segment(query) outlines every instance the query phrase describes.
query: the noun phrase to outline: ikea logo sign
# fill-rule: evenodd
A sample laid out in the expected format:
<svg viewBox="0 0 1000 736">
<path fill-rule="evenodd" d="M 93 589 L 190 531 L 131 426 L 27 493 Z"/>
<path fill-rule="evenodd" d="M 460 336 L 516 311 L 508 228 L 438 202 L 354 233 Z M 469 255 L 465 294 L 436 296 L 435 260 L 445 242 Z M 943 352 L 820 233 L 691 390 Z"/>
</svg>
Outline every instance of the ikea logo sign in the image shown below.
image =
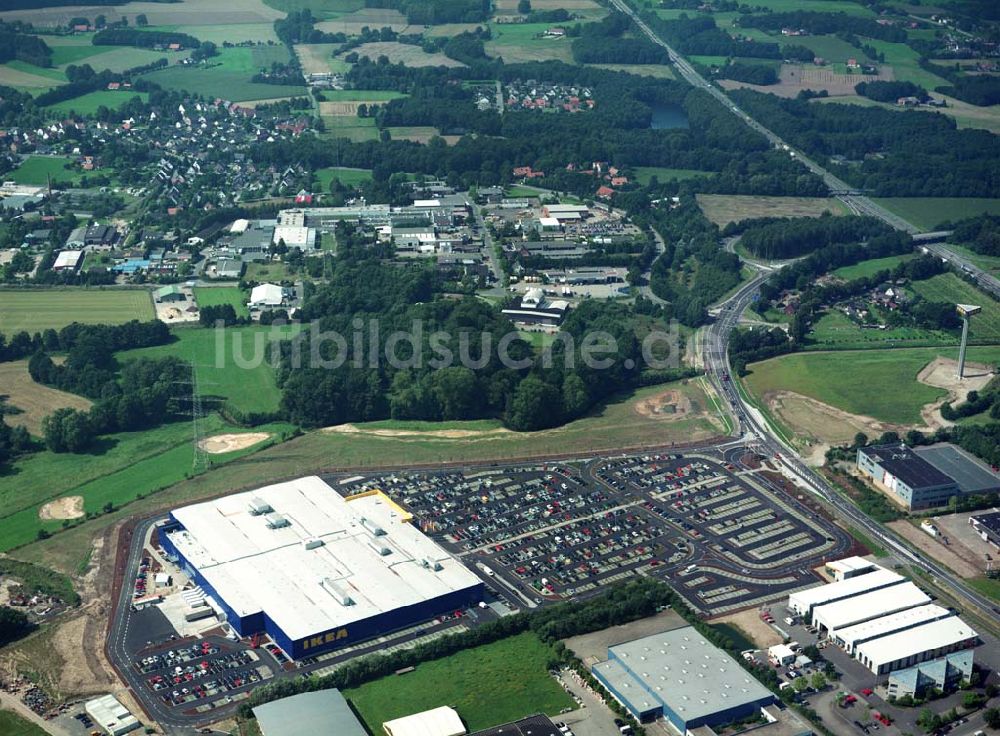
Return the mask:
<svg viewBox="0 0 1000 736">
<path fill-rule="evenodd" d="M 335 631 L 330 631 L 325 634 L 304 639 L 302 645 L 303 649 L 310 649 L 326 645 L 344 639 L 348 637 L 348 632 L 345 627 Z"/>
</svg>

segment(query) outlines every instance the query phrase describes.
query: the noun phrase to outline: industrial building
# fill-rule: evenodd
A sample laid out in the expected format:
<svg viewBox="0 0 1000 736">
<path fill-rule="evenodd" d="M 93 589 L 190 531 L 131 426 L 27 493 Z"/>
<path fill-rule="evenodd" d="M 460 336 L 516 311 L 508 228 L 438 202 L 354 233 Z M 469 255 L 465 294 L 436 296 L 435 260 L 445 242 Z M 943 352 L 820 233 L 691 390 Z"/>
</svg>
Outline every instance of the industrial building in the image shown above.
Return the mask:
<svg viewBox="0 0 1000 736">
<path fill-rule="evenodd" d="M 839 582 L 808 589 L 794 593 L 789 596 L 788 607 L 797 615 L 805 617 L 811 616 L 815 607 L 846 599 L 867 592 L 901 584 L 906 580 L 903 576 L 875 565 L 872 571 Z"/>
<path fill-rule="evenodd" d="M 856 658 L 876 675 L 884 675 L 893 671 L 931 660 L 953 652 L 972 648 L 979 643 L 978 634 L 957 616 L 952 616 L 874 639 L 859 645 L 856 649 Z"/>
<path fill-rule="evenodd" d="M 328 689 L 302 693 L 272 701 L 252 709 L 262 736 L 301 736 L 305 734 L 312 736 L 367 736 L 367 732 L 339 690 Z"/>
<path fill-rule="evenodd" d="M 463 723 L 457 712 L 453 708 L 446 706 L 436 708 L 388 721 L 382 724 L 386 736 L 464 736 L 467 732 Z"/>
<path fill-rule="evenodd" d="M 970 516 L 969 523 L 977 534 L 984 540 L 1000 550 L 1000 511 L 992 511 L 986 513 Z"/>
<path fill-rule="evenodd" d="M 111 736 L 119 736 L 130 732 L 140 727 L 140 723 L 131 713 L 114 695 L 110 694 L 87 701 L 84 705 L 84 710 L 94 723 L 102 728 Z"/>
<path fill-rule="evenodd" d="M 692 627 L 688 626 L 609 647 L 608 660 L 592 666 L 592 673 L 632 715 L 643 722 L 663 716 L 681 733 L 702 726 L 718 726 L 756 714 L 776 701 L 774 695 L 750 675 L 729 655 L 707 641 Z"/>
<path fill-rule="evenodd" d="M 891 673 L 887 685 L 887 695 L 894 698 L 911 697 L 922 697 L 928 688 L 935 688 L 943 691 L 955 687 L 963 680 L 970 680 L 974 667 L 973 651 L 965 650 L 902 670 Z"/>
<path fill-rule="evenodd" d="M 502 310 L 503 314 L 516 323 L 531 324 L 538 324 L 555 326 L 560 324 L 568 311 L 568 302 L 564 300 L 549 300 L 545 298 L 543 290 L 539 288 L 534 288 L 529 290 L 508 307 Z"/>
<path fill-rule="evenodd" d="M 874 563 L 857 556 L 853 556 L 839 560 L 831 561 L 826 563 L 826 572 L 838 582 L 873 571 L 876 566 Z"/>
<path fill-rule="evenodd" d="M 815 607 L 812 616 L 812 623 L 829 637 L 834 639 L 841 629 L 919 606 L 931 603 L 931 598 L 911 582 L 905 582 L 900 584 L 862 594 L 838 601 Z"/>
<path fill-rule="evenodd" d="M 482 599 L 484 582 L 410 523 L 411 515 L 380 492 L 370 491 L 346 499 L 314 475 L 177 509 L 157 531 L 163 549 L 206 594 L 205 601 L 242 637 L 264 632 L 294 659 L 336 649 L 476 604 Z"/>
<path fill-rule="evenodd" d="M 954 495 L 983 494 L 1000 492 L 1000 474 L 957 446 L 949 443 L 939 443 L 912 449 L 901 443 L 860 448 L 857 457 L 857 468 L 880 489 L 902 505 L 911 510 L 945 506 Z"/>
<path fill-rule="evenodd" d="M 548 716 L 541 713 L 512 722 L 503 724 L 475 732 L 469 736 L 563 736 L 562 732 L 558 729 Z"/>
<path fill-rule="evenodd" d="M 832 639 L 850 655 L 854 655 L 859 645 L 877 638 L 909 629 L 954 615 L 951 611 L 937 604 L 928 604 L 919 606 L 837 630 Z"/>
<path fill-rule="evenodd" d="M 950 477 L 902 443 L 859 448 L 857 456 L 857 469 L 897 503 L 911 510 L 936 507 L 946 505 L 951 497 L 959 494 L 959 485 Z"/>
<path fill-rule="evenodd" d="M 52 271 L 76 271 L 82 262 L 84 254 L 82 250 L 63 250 L 58 253 L 56 258 L 51 267 Z"/>
</svg>

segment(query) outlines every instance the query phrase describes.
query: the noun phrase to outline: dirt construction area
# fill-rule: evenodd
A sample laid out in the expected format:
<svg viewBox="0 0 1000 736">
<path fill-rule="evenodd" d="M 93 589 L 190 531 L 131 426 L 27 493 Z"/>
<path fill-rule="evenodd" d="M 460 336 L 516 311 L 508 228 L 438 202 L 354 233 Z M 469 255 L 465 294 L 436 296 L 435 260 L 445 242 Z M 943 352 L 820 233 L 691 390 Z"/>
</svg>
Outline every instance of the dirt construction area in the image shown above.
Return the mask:
<svg viewBox="0 0 1000 736">
<path fill-rule="evenodd" d="M 950 542 L 946 545 L 941 541 L 941 536 L 934 537 L 905 519 L 888 523 L 890 527 L 919 549 L 964 578 L 972 578 L 983 574 L 983 567 L 973 563 L 973 553 L 951 537 L 946 536 Z"/>
<path fill-rule="evenodd" d="M 82 496 L 70 496 L 51 501 L 43 505 L 39 510 L 39 517 L 43 520 L 54 520 L 75 519 L 84 516 L 84 500 Z"/>
<path fill-rule="evenodd" d="M 26 360 L 0 363 L 0 393 L 8 407 L 15 409 L 6 413 L 4 421 L 11 426 L 24 426 L 33 436 L 42 436 L 42 419 L 57 409 L 65 407 L 86 411 L 92 406 L 91 402 L 85 398 L 36 383 L 28 372 Z"/>
<path fill-rule="evenodd" d="M 258 432 L 253 433 L 221 434 L 206 438 L 199 442 L 199 448 L 210 454 L 222 454 L 247 448 L 271 438 L 269 433 Z"/>
<path fill-rule="evenodd" d="M 993 377 L 990 367 L 980 363 L 966 363 L 964 379 L 957 378 L 957 360 L 939 357 L 927 365 L 917 376 L 917 380 L 924 384 L 947 390 L 950 394 L 942 400 L 926 406 L 921 413 L 924 421 L 929 427 L 949 426 L 953 423 L 943 419 L 940 413 L 940 406 L 946 402 L 964 402 L 969 392 L 982 390 Z"/>
<path fill-rule="evenodd" d="M 671 390 L 637 402 L 634 407 L 636 412 L 642 417 L 671 421 L 685 418 L 691 411 L 692 406 L 690 398 L 676 390 Z"/>
<path fill-rule="evenodd" d="M 883 65 L 878 75 L 848 74 L 837 73 L 828 68 L 788 64 L 783 64 L 780 71 L 778 83 L 773 85 L 758 85 L 723 79 L 718 82 L 726 89 L 747 88 L 781 97 L 794 98 L 803 90 L 811 90 L 816 92 L 825 91 L 831 96 L 841 96 L 856 95 L 855 86 L 861 82 L 882 81 L 894 81 L 894 74 L 891 67 Z"/>
<path fill-rule="evenodd" d="M 757 647 L 763 649 L 773 645 L 782 643 L 782 637 L 769 625 L 761 619 L 757 608 L 752 608 L 713 619 L 710 623 L 715 624 L 727 624 L 735 626 L 745 633 L 754 643 Z"/>
</svg>

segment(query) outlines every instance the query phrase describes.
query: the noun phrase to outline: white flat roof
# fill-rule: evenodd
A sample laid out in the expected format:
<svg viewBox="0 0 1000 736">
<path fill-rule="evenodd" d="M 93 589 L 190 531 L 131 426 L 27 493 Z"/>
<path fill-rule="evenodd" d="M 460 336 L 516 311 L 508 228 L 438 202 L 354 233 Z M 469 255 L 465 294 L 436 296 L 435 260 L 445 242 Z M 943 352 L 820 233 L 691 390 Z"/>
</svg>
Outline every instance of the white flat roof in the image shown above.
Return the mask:
<svg viewBox="0 0 1000 736">
<path fill-rule="evenodd" d="M 587 205 L 565 204 L 548 204 L 543 207 L 552 215 L 558 214 L 581 213 L 589 212 L 589 208 Z"/>
<path fill-rule="evenodd" d="M 880 665 L 904 659 L 913 655 L 951 645 L 977 636 L 977 632 L 957 616 L 943 619 L 924 624 L 920 626 L 866 642 L 858 647 L 857 654 L 870 660 L 872 669 L 877 669 Z"/>
<path fill-rule="evenodd" d="M 555 217 L 539 217 L 539 224 L 543 227 L 560 227 L 560 220 Z"/>
<path fill-rule="evenodd" d="M 83 252 L 79 250 L 61 250 L 58 254 L 52 266 L 53 269 L 66 268 L 75 268 L 78 264 L 83 256 Z"/>
<path fill-rule="evenodd" d="M 932 599 L 910 581 L 844 599 L 814 608 L 812 614 L 813 624 L 821 624 L 832 632 L 844 627 L 859 623 L 887 614 L 930 603 Z"/>
<path fill-rule="evenodd" d="M 790 594 L 789 599 L 789 604 L 802 610 L 807 611 L 812 607 L 862 593 L 876 588 L 896 584 L 905 580 L 902 575 L 877 566 L 873 571 L 838 582 L 823 585 Z"/>
<path fill-rule="evenodd" d="M 463 736 L 467 733 L 465 727 L 456 711 L 449 706 L 442 706 L 434 709 L 399 718 L 383 723 L 383 728 L 388 736 Z"/>
<path fill-rule="evenodd" d="M 177 509 L 172 515 L 185 529 L 170 535 L 179 552 L 200 572 L 238 616 L 246 616 L 263 610 L 291 639 L 298 639 L 480 584 L 480 579 L 401 516 L 405 512 L 382 495 L 361 496 L 349 501 L 317 477 L 311 476 Z M 270 529 L 267 520 L 272 514 L 251 515 L 251 499 L 264 501 L 289 524 Z M 323 544 L 307 549 L 306 541 L 319 539 Z M 384 534 L 372 533 L 377 526 Z M 344 596 L 353 603 L 342 604 Z"/>
<path fill-rule="evenodd" d="M 108 694 L 85 703 L 84 709 L 93 720 L 95 724 L 103 728 L 111 734 L 121 734 L 139 728 L 139 722 L 117 699 L 114 695 Z"/>
<path fill-rule="evenodd" d="M 912 608 L 838 630 L 836 635 L 848 649 L 852 649 L 855 642 L 864 641 L 883 636 L 914 627 L 927 622 L 951 616 L 951 612 L 938 604 L 929 604 Z"/>
<path fill-rule="evenodd" d="M 841 572 L 855 571 L 871 569 L 875 566 L 874 563 L 858 556 L 854 556 L 833 561 L 827 563 L 827 568 Z"/>
<path fill-rule="evenodd" d="M 315 230 L 309 227 L 292 225 L 278 225 L 274 230 L 272 238 L 272 243 L 277 244 L 282 240 L 288 247 L 302 247 L 315 242 Z"/>
</svg>

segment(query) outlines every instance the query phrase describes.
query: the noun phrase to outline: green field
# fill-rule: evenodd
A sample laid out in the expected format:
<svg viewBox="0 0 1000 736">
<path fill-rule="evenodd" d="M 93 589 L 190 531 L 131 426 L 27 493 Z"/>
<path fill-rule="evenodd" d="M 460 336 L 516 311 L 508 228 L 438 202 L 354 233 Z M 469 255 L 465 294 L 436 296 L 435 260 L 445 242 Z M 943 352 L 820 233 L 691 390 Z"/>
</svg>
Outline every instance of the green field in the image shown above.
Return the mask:
<svg viewBox="0 0 1000 736">
<path fill-rule="evenodd" d="M 938 225 L 946 221 L 955 221 L 984 214 L 1000 215 L 1000 199 L 988 198 L 929 198 L 875 198 L 874 201 L 925 231 L 934 231 Z"/>
<path fill-rule="evenodd" d="M 863 52 L 845 41 L 833 35 L 822 35 L 820 36 L 804 36 L 788 38 L 786 43 L 805 46 L 818 56 L 830 62 L 846 63 L 849 58 L 867 58 Z"/>
<path fill-rule="evenodd" d="M 713 172 L 685 169 L 675 169 L 663 167 L 634 167 L 635 180 L 640 184 L 647 185 L 653 176 L 656 176 L 661 183 L 673 180 L 684 180 L 702 176 L 712 176 Z"/>
<path fill-rule="evenodd" d="M 219 397 L 238 410 L 245 412 L 275 412 L 278 408 L 280 396 L 272 367 L 264 361 L 254 367 L 241 367 L 233 356 L 244 356 L 243 362 L 250 361 L 254 353 L 255 340 L 259 340 L 262 347 L 269 336 L 276 335 L 279 328 L 253 326 L 226 328 L 218 334 L 214 328 L 183 328 L 176 330 L 177 341 L 170 344 L 121 352 L 116 356 L 122 362 L 133 358 L 175 356 L 196 365 L 201 393 L 207 396 Z M 217 349 L 223 349 L 222 360 L 218 360 Z M 288 336 L 288 328 L 283 328 L 281 334 Z"/>
<path fill-rule="evenodd" d="M 247 264 L 244 276 L 245 281 L 254 281 L 261 282 L 268 281 L 272 282 L 291 281 L 295 279 L 295 274 L 286 263 L 278 261 L 271 262 L 252 262 Z"/>
<path fill-rule="evenodd" d="M 492 57 L 501 57 L 508 63 L 514 63 L 549 60 L 559 60 L 569 63 L 573 63 L 570 41 L 565 38 L 541 38 L 540 35 L 550 28 L 553 24 L 537 23 L 505 24 L 490 23 L 491 40 L 485 44 L 487 54 Z"/>
<path fill-rule="evenodd" d="M 249 310 L 247 306 L 248 295 L 235 286 L 229 287 L 194 287 L 194 295 L 199 308 L 229 304 L 233 306 L 238 316 L 249 317 Z"/>
<path fill-rule="evenodd" d="M 153 319 L 154 312 L 149 292 L 145 290 L 126 289 L 59 288 L 55 289 L 14 290 L 0 289 L 0 332 L 8 336 L 22 330 L 32 333 L 50 328 L 59 329 L 73 322 L 92 324 L 120 324 L 134 319 L 143 320 Z"/>
<path fill-rule="evenodd" d="M 168 89 L 180 89 L 199 93 L 208 97 L 217 97 L 237 102 L 263 100 L 303 95 L 307 92 L 305 86 L 275 85 L 251 82 L 251 77 L 263 67 L 269 67 L 272 61 L 287 62 L 287 53 L 282 46 L 263 46 L 220 49 L 220 55 L 209 60 L 206 66 L 184 67 L 175 65 L 149 73 L 144 77 Z"/>
<path fill-rule="evenodd" d="M 324 20 L 336 18 L 341 15 L 359 10 L 365 7 L 365 0 L 264 0 L 265 4 L 273 8 L 287 13 L 304 9 L 309 9 L 316 18 Z"/>
<path fill-rule="evenodd" d="M 833 271 L 833 275 L 848 280 L 852 280 L 864 277 L 869 277 L 882 270 L 892 270 L 899 264 L 913 259 L 916 255 L 904 255 L 900 256 L 893 256 L 863 261 L 853 265 L 842 267 Z"/>
<path fill-rule="evenodd" d="M 148 101 L 149 93 L 142 92 L 101 90 L 89 93 L 84 95 L 47 106 L 45 110 L 62 117 L 75 113 L 79 115 L 93 115 L 102 106 L 112 110 L 121 107 L 134 98 L 138 97 L 144 101 Z"/>
<path fill-rule="evenodd" d="M 355 142 L 370 140 L 377 140 L 379 132 L 374 118 L 361 118 L 351 115 L 323 115 L 322 119 L 326 130 L 325 136 L 329 138 L 345 138 Z"/>
<path fill-rule="evenodd" d="M 329 192 L 331 182 L 335 179 L 345 186 L 357 186 L 363 183 L 372 181 L 372 173 L 370 169 L 362 169 L 342 167 L 328 167 L 316 171 L 315 175 L 318 182 L 320 191 L 325 192 Z"/>
<path fill-rule="evenodd" d="M 77 182 L 82 174 L 78 171 L 65 169 L 65 165 L 72 163 L 71 159 L 57 156 L 43 156 L 31 155 L 14 171 L 4 175 L 5 179 L 10 179 L 20 184 L 27 184 L 46 185 L 50 175 L 53 182 L 59 181 L 72 182 Z M 0 321 L 2 321 L 2 314 L 0 314 Z"/>
<path fill-rule="evenodd" d="M 343 692 L 371 733 L 378 733 L 385 721 L 445 705 L 455 708 L 469 730 L 477 730 L 515 720 L 530 714 L 542 712 L 554 717 L 564 708 L 573 706 L 573 701 L 546 671 L 553 652 L 530 631 L 522 634 L 418 665 L 416 671 L 402 676 L 392 675 Z"/>
<path fill-rule="evenodd" d="M 909 286 L 914 292 L 930 301 L 982 305 L 982 312 L 971 319 L 970 326 L 970 338 L 983 342 L 1000 342 L 1000 304 L 953 273 L 944 273 L 923 281 L 914 282 Z"/>
<path fill-rule="evenodd" d="M 9 736 L 46 736 L 47 732 L 21 716 L 11 711 L 5 710 L 0 710 L 0 733 Z"/>
<path fill-rule="evenodd" d="M 917 382 L 916 377 L 921 369 L 938 356 L 957 358 L 957 345 L 953 348 L 928 348 L 798 353 L 779 357 L 747 366 L 750 373 L 745 382 L 758 397 L 768 392 L 782 390 L 792 391 L 815 399 L 851 413 L 868 416 L 892 424 L 916 424 L 921 422 L 920 411 L 923 406 L 945 395 L 945 391 Z M 995 364 L 1000 361 L 1000 346 L 969 347 L 968 360 Z"/>
<path fill-rule="evenodd" d="M 955 344 L 957 338 L 955 334 L 939 330 L 929 330 L 912 327 L 896 327 L 884 330 L 874 329 L 862 329 L 841 312 L 836 310 L 830 310 L 813 324 L 809 334 L 809 350 L 860 350 L 878 348 L 920 347 L 929 346 L 949 346 Z"/>
<path fill-rule="evenodd" d="M 871 46 L 884 55 L 885 63 L 892 66 L 895 79 L 901 81 L 909 81 L 931 90 L 939 86 L 948 86 L 948 81 L 919 67 L 920 56 L 916 51 L 904 43 L 894 43 L 863 37 L 862 42 Z"/>
<path fill-rule="evenodd" d="M 117 507 L 181 481 L 191 472 L 194 455 L 191 422 L 182 421 L 140 432 L 112 434 L 101 438 L 92 452 L 82 454 L 37 452 L 13 463 L 13 472 L 0 476 L 0 550 L 6 551 L 35 540 L 40 528 L 52 532 L 61 529 L 61 521 L 40 521 L 39 508 L 48 501 L 66 496 L 83 496 L 85 512 L 99 513 L 108 501 Z M 214 415 L 200 422 L 202 431 L 206 437 L 221 432 L 251 431 L 230 426 Z M 212 464 L 221 464 L 245 455 L 261 446 L 242 451 L 208 456 Z M 253 431 L 280 433 L 289 431 L 289 425 L 277 424 L 254 427 Z"/>
<path fill-rule="evenodd" d="M 337 102 L 346 101 L 377 102 L 388 101 L 403 98 L 409 95 L 391 90 L 375 90 L 345 89 L 343 90 L 324 90 L 322 94 L 326 101 Z"/>
</svg>

